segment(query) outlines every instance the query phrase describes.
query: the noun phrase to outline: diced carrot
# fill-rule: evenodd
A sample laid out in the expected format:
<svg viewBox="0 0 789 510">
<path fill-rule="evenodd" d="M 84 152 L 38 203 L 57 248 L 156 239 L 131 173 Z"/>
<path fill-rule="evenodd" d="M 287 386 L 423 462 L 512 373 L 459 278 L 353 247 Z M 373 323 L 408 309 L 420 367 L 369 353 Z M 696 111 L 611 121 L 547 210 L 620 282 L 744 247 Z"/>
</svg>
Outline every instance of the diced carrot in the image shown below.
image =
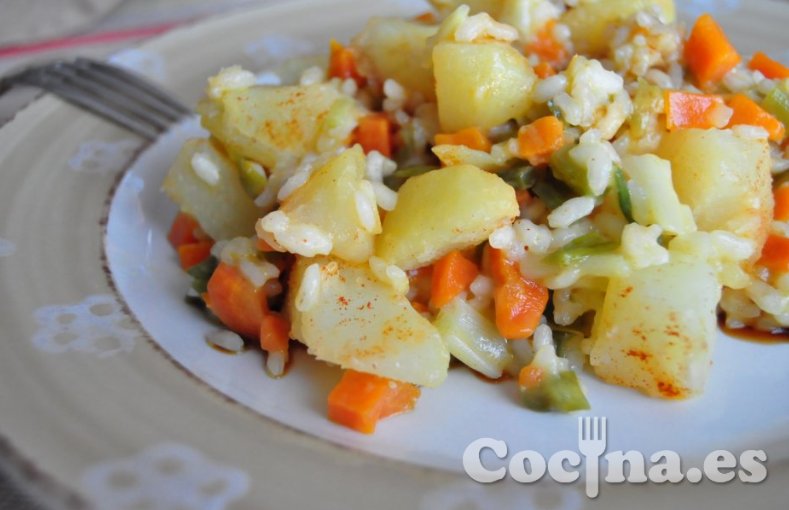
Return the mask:
<svg viewBox="0 0 789 510">
<path fill-rule="evenodd" d="M 355 133 L 355 139 L 362 147 L 365 153 L 375 150 L 387 157 L 392 156 L 392 138 L 390 121 L 386 116 L 378 114 L 373 114 L 361 118 Z"/>
<path fill-rule="evenodd" d="M 519 386 L 525 389 L 533 389 L 540 385 L 544 376 L 544 371 L 540 368 L 530 364 L 523 367 L 519 372 L 518 381 Z"/>
<path fill-rule="evenodd" d="M 490 151 L 492 144 L 485 134 L 478 127 L 468 127 L 457 132 L 448 134 L 444 133 L 435 134 L 435 145 L 462 145 L 475 150 L 486 152 Z"/>
<path fill-rule="evenodd" d="M 437 19 L 435 13 L 430 11 L 427 11 L 423 13 L 414 17 L 414 20 L 420 22 L 428 24 L 433 24 L 437 22 Z"/>
<path fill-rule="evenodd" d="M 774 193 L 775 204 L 774 211 L 774 220 L 785 222 L 789 221 L 789 185 L 784 185 L 777 188 Z"/>
<path fill-rule="evenodd" d="M 789 271 L 789 238 L 771 234 L 768 237 L 762 250 L 761 257 L 757 264 L 765 267 L 774 272 L 781 273 Z"/>
<path fill-rule="evenodd" d="M 772 59 L 762 52 L 756 52 L 748 63 L 748 68 L 761 72 L 767 79 L 780 79 L 789 78 L 789 68 L 781 63 Z"/>
<path fill-rule="evenodd" d="M 714 109 L 725 103 L 720 96 L 677 91 L 665 90 L 664 99 L 666 119 L 666 126 L 668 130 L 691 128 L 707 129 L 716 127 L 713 114 Z"/>
<path fill-rule="evenodd" d="M 547 305 L 549 294 L 546 288 L 533 281 L 522 276 L 515 262 L 509 260 L 503 250 L 494 249 L 488 246 L 484 254 L 485 262 L 490 275 L 494 282 L 494 290 L 493 294 L 496 324 L 499 331 L 504 337 L 509 339 L 526 338 L 532 334 L 534 330 L 539 324 L 540 318 Z"/>
<path fill-rule="evenodd" d="M 364 85 L 366 79 L 359 73 L 356 62 L 356 57 L 353 51 L 332 39 L 330 43 L 330 55 L 328 69 L 328 77 L 335 78 L 346 79 L 351 78 L 360 86 Z"/>
<path fill-rule="evenodd" d="M 288 349 L 290 326 L 289 322 L 279 314 L 275 313 L 265 313 L 262 318 L 259 337 L 261 348 L 267 352 L 286 352 Z"/>
<path fill-rule="evenodd" d="M 250 338 L 259 338 L 261 326 L 264 316 L 268 309 L 265 294 L 250 283 L 236 267 L 224 263 L 220 263 L 207 283 L 206 302 L 207 306 L 219 319 L 228 328 L 243 336 Z"/>
<path fill-rule="evenodd" d="M 451 302 L 454 298 L 467 289 L 478 275 L 479 270 L 476 264 L 462 255 L 458 250 L 451 252 L 434 263 L 430 304 L 435 308 L 440 308 Z"/>
<path fill-rule="evenodd" d="M 518 144 L 519 156 L 528 160 L 530 164 L 536 166 L 548 163 L 550 156 L 564 144 L 563 131 L 563 123 L 554 116 L 550 115 L 538 119 L 527 125 L 521 127 L 518 132 Z"/>
<path fill-rule="evenodd" d="M 200 240 L 195 235 L 195 230 L 199 228 L 199 225 L 193 217 L 183 212 L 179 212 L 174 219 L 167 237 L 172 246 L 177 249 L 181 245 L 194 243 Z"/>
<path fill-rule="evenodd" d="M 211 249 L 214 243 L 210 241 L 199 241 L 178 246 L 177 250 L 181 268 L 185 271 L 198 264 L 206 260 L 210 255 Z"/>
<path fill-rule="evenodd" d="M 548 289 L 534 281 L 527 279 L 519 274 L 517 278 L 513 278 L 502 284 L 495 287 L 493 295 L 494 299 L 496 325 L 501 335 L 508 339 L 528 338 L 539 324 L 542 315 L 546 308 L 549 297 Z"/>
<path fill-rule="evenodd" d="M 557 74 L 554 68 L 550 63 L 546 62 L 539 62 L 534 68 L 535 73 L 540 79 L 544 79 L 551 76 Z"/>
<path fill-rule="evenodd" d="M 765 129 L 769 135 L 770 140 L 778 142 L 784 139 L 785 129 L 783 123 L 744 94 L 737 94 L 728 100 L 728 106 L 734 110 L 728 126 L 743 125 L 751 125 L 761 127 Z"/>
<path fill-rule="evenodd" d="M 741 58 L 734 47 L 727 38 L 723 30 L 709 14 L 704 14 L 698 18 L 685 45 L 684 52 L 685 61 L 700 85 L 705 86 L 719 81 L 733 68 L 740 62 Z"/>
<path fill-rule="evenodd" d="M 557 20 L 550 20 L 534 35 L 534 39 L 524 47 L 527 55 L 534 54 L 542 61 L 556 67 L 563 67 L 566 63 L 570 55 L 566 47 L 554 35 L 554 30 Z"/>
<path fill-rule="evenodd" d="M 386 417 L 412 410 L 420 394 L 419 388 L 412 384 L 400 382 L 370 374 L 363 373 L 352 370 L 347 370 L 340 381 L 329 394 L 328 401 L 328 416 L 330 420 L 347 427 L 363 433 L 370 434 L 374 432 L 378 421 Z"/>
<path fill-rule="evenodd" d="M 509 260 L 503 250 L 496 249 L 486 245 L 483 255 L 483 267 L 493 280 L 495 285 L 500 285 L 520 274 L 514 262 Z"/>
</svg>

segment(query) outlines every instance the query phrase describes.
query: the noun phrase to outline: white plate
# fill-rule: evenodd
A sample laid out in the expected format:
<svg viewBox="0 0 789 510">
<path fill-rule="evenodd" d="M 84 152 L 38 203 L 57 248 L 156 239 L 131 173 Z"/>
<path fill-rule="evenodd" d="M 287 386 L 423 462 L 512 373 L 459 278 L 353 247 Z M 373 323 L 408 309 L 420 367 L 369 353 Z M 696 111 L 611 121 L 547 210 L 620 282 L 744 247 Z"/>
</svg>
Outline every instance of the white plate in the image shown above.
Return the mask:
<svg viewBox="0 0 789 510">
<path fill-rule="evenodd" d="M 518 405 L 513 385 L 486 385 L 464 370 L 454 370 L 442 388 L 424 391 L 415 412 L 382 422 L 374 436 L 362 436 L 325 420 L 325 397 L 339 373 L 300 354 L 287 378 L 277 381 L 265 377 L 257 351 L 229 357 L 206 346 L 202 339 L 209 325 L 181 299 L 189 282 L 179 271 L 164 236 L 175 209 L 157 189 L 182 138 L 197 127 L 185 125 L 142 154 L 118 183 L 128 155 L 138 146 L 133 138 L 48 97 L 28 108 L 0 132 L 0 238 L 0 301 L 0 430 L 15 473 L 24 465 L 27 484 L 49 499 L 69 494 L 82 500 L 101 500 L 116 508 L 126 489 L 101 477 L 121 465 L 137 474 L 139 483 L 128 494 L 155 493 L 159 500 L 177 496 L 185 484 L 220 478 L 226 481 L 212 508 L 308 508 L 451 508 L 454 501 L 470 500 L 480 507 L 584 507 L 581 485 L 477 485 L 462 474 L 460 458 L 468 442 L 486 436 L 508 441 L 510 452 L 529 448 L 548 456 L 561 449 L 576 449 L 576 416 L 531 413 Z M 787 428 L 789 424 L 789 345 L 759 345 L 720 337 L 707 393 L 699 399 L 678 403 L 661 402 L 584 377 L 594 415 L 609 417 L 609 451 L 635 449 L 647 454 L 668 448 L 682 454 L 689 467 L 713 449 L 767 448 L 770 478 L 759 486 L 701 484 L 696 487 L 605 487 L 596 504 L 623 508 L 633 502 L 653 507 L 661 496 L 731 503 L 753 499 L 767 509 L 785 493 Z M 324 47 L 329 37 L 356 32 L 372 14 L 420 12 L 419 2 L 342 2 L 302 2 L 236 14 L 173 32 L 127 55 L 189 101 L 197 99 L 206 77 L 222 66 L 237 63 L 253 68 L 263 64 L 259 48 L 267 48 L 272 58 L 285 45 L 300 51 Z M 688 2 L 689 8 L 712 7 L 742 52 L 782 50 L 789 7 L 773 2 Z M 190 468 L 168 477 L 147 461 L 157 455 L 184 460 Z M 185 508 L 209 508 L 204 497 Z M 106 243 L 102 244 L 103 224 L 108 215 Z M 128 325 L 128 311 L 140 322 Z"/>
</svg>

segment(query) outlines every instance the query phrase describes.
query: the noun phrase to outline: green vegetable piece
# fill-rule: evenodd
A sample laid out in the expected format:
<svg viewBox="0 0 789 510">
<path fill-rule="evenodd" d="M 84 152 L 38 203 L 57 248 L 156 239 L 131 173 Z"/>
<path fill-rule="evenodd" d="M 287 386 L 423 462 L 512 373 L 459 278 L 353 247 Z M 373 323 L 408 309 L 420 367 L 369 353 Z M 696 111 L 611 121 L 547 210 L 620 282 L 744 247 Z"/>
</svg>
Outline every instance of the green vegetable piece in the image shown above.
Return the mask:
<svg viewBox="0 0 789 510">
<path fill-rule="evenodd" d="M 395 190 L 399 189 L 405 181 L 412 177 L 420 175 L 437 169 L 438 167 L 431 165 L 415 165 L 406 167 L 399 168 L 390 175 L 384 178 L 384 183 L 389 187 Z"/>
<path fill-rule="evenodd" d="M 554 209 L 558 207 L 563 203 L 575 196 L 573 192 L 563 182 L 559 181 L 547 172 L 545 172 L 541 179 L 539 177 L 532 188 L 533 193 L 544 202 L 549 209 Z"/>
<path fill-rule="evenodd" d="M 265 188 L 268 181 L 266 173 L 261 165 L 250 160 L 242 159 L 239 164 L 239 173 L 242 185 L 249 196 L 255 198 L 261 194 Z"/>
<path fill-rule="evenodd" d="M 204 261 L 190 268 L 187 272 L 193 279 L 192 284 L 193 289 L 200 294 L 206 292 L 207 288 L 207 284 L 213 273 L 218 265 L 218 258 L 211 256 Z"/>
<path fill-rule="evenodd" d="M 584 394 L 576 373 L 572 369 L 546 379 L 536 388 L 521 390 L 521 398 L 523 403 L 527 408 L 537 411 L 551 411 L 568 412 L 589 409 L 590 405 Z"/>
<path fill-rule="evenodd" d="M 570 152 L 575 146 L 568 145 L 555 152 L 551 157 L 550 162 L 550 166 L 554 176 L 561 181 L 565 183 L 576 193 L 580 195 L 592 194 L 588 184 L 588 170 L 585 165 L 580 164 L 571 157 Z"/>
<path fill-rule="evenodd" d="M 532 188 L 536 182 L 537 178 L 534 167 L 527 165 L 526 165 L 506 170 L 498 174 L 503 180 L 517 190 L 526 190 Z"/>
<path fill-rule="evenodd" d="M 789 126 L 789 93 L 779 85 L 773 88 L 765 98 L 762 103 L 762 107 L 781 121 L 785 126 Z"/>
<path fill-rule="evenodd" d="M 590 256 L 600 254 L 609 253 L 617 249 L 617 244 L 610 241 L 597 232 L 591 232 L 575 239 L 547 257 L 546 260 L 552 263 L 558 264 L 565 267 L 575 265 L 580 263 Z"/>
<path fill-rule="evenodd" d="M 632 223 L 634 221 L 632 213 L 632 203 L 630 194 L 624 173 L 620 167 L 616 166 L 614 172 L 614 179 L 620 208 L 624 216 L 628 223 Z"/>
</svg>

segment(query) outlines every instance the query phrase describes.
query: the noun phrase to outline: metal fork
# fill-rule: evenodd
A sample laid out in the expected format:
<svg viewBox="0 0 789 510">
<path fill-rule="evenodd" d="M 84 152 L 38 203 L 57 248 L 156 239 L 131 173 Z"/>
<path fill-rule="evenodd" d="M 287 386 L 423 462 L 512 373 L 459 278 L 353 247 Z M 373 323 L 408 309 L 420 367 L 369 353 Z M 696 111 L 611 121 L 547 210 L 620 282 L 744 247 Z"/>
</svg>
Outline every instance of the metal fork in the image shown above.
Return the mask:
<svg viewBox="0 0 789 510">
<path fill-rule="evenodd" d="M 600 418 L 596 417 L 578 417 L 578 437 L 579 451 L 586 457 L 586 478 L 585 482 L 586 486 L 586 493 L 588 497 L 595 498 L 599 493 L 599 459 L 605 450 L 607 441 L 607 419 L 604 417 Z"/>
<path fill-rule="evenodd" d="M 114 65 L 86 58 L 77 58 L 73 60 L 63 60 L 27 68 L 0 79 L 0 95 L 16 86 L 32 86 L 44 89 L 77 106 L 131 131 L 149 140 L 153 140 L 177 121 L 193 113 L 171 95 L 137 75 Z"/>
</svg>

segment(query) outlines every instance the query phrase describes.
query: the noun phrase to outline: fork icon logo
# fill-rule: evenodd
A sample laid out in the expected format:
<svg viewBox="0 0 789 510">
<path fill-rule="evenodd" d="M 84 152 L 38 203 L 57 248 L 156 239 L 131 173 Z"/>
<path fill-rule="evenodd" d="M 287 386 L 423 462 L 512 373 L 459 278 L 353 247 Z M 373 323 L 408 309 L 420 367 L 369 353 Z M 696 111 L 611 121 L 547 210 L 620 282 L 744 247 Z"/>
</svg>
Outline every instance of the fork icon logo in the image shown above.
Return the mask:
<svg viewBox="0 0 789 510">
<path fill-rule="evenodd" d="M 607 441 L 607 421 L 606 417 L 578 417 L 578 443 L 579 451 L 585 458 L 585 467 L 586 471 L 585 484 L 586 495 L 590 498 L 596 498 L 599 493 L 599 487 L 600 483 L 599 470 L 600 459 L 606 449 Z"/>
</svg>

